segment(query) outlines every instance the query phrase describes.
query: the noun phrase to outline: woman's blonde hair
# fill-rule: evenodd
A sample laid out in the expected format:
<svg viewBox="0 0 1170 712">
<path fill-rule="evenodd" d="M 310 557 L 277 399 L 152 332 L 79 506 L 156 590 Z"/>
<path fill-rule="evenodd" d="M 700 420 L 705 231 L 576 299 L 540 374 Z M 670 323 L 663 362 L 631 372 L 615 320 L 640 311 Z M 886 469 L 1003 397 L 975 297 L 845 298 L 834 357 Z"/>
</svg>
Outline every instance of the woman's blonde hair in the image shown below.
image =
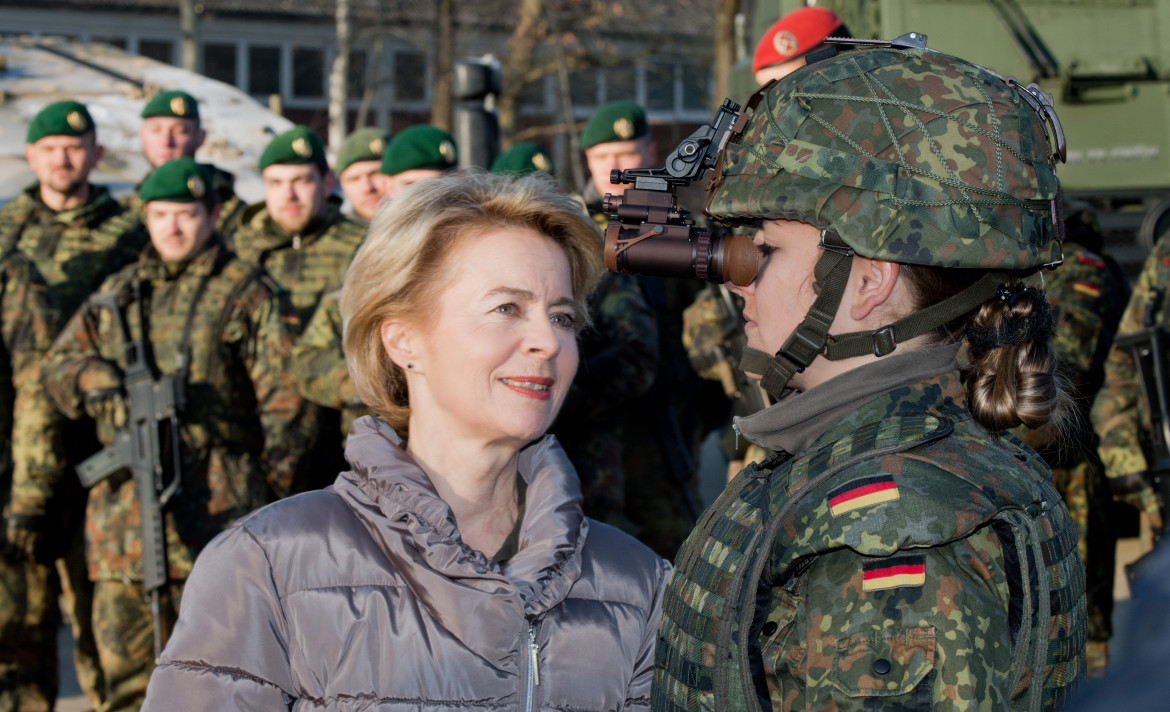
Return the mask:
<svg viewBox="0 0 1170 712">
<path fill-rule="evenodd" d="M 494 229 L 512 227 L 532 229 L 559 244 L 568 259 L 573 295 L 582 309 L 601 272 L 601 244 L 597 229 L 577 201 L 559 192 L 552 180 L 537 173 L 517 178 L 471 170 L 414 183 L 375 214 L 367 236 L 346 273 L 340 304 L 342 314 L 346 362 L 359 398 L 405 437 L 410 411 L 405 374 L 389 357 L 381 342 L 381 325 L 391 318 L 411 324 L 425 324 L 441 291 L 445 288 L 444 274 L 448 258 L 461 239 Z M 587 314 L 582 313 L 577 322 L 587 324 Z"/>
</svg>

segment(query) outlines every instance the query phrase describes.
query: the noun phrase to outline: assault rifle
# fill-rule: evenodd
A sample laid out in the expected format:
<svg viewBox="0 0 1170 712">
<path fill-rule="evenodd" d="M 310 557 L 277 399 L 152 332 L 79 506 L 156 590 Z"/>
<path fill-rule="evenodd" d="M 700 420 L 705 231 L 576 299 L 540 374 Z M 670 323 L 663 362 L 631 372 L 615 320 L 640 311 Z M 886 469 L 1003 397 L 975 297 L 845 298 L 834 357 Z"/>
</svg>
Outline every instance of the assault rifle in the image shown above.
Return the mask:
<svg viewBox="0 0 1170 712">
<path fill-rule="evenodd" d="M 1115 341 L 1117 347 L 1128 351 L 1133 358 L 1138 377 L 1142 402 L 1149 416 L 1150 430 L 1148 434 L 1147 477 L 1163 503 L 1163 521 L 1165 522 L 1165 503 L 1170 502 L 1170 389 L 1170 374 L 1167 370 L 1169 353 L 1166 330 L 1155 323 L 1154 315 L 1162 300 L 1162 295 L 1156 293 L 1143 318 L 1143 329 L 1134 333 L 1118 336 Z"/>
<path fill-rule="evenodd" d="M 138 305 L 140 330 L 137 338 L 132 338 L 123 312 L 114 295 L 97 295 L 90 301 L 96 308 L 109 310 L 119 324 L 126 361 L 123 380 L 127 403 L 126 423 L 116 430 L 114 443 L 79 464 L 77 469 L 80 480 L 87 489 L 122 469 L 131 472 L 139 505 L 144 575 L 144 590 L 149 597 L 154 627 L 154 650 L 156 659 L 161 652 L 163 637 L 159 590 L 168 582 L 163 508 L 181 487 L 179 416 L 185 405 L 184 378 L 159 374 L 153 364 L 145 334 L 147 327 L 140 284 L 137 280 L 134 284 L 135 299 Z M 163 457 L 164 443 L 160 429 L 169 424 L 169 445 L 173 465 L 168 479 Z"/>
</svg>

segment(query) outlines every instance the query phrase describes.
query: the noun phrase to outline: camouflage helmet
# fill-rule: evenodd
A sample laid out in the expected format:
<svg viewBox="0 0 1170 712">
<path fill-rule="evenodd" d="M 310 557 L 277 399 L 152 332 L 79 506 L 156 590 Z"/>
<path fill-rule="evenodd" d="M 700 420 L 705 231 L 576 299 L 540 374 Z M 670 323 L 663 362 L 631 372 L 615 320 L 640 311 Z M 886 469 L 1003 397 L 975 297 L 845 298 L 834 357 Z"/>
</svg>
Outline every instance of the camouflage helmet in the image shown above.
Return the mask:
<svg viewBox="0 0 1170 712">
<path fill-rule="evenodd" d="M 861 256 L 910 264 L 1002 270 L 1033 269 L 1061 261 L 1054 143 L 1063 148 L 1063 139 L 1048 97 L 1037 88 L 1026 88 L 971 63 L 926 48 L 879 46 L 844 52 L 803 67 L 753 98 L 759 102 L 740 134 L 729 141 L 706 210 L 720 219 L 793 219 L 829 229 Z M 1047 132 L 1050 119 L 1056 139 L 1051 143 Z"/>
</svg>

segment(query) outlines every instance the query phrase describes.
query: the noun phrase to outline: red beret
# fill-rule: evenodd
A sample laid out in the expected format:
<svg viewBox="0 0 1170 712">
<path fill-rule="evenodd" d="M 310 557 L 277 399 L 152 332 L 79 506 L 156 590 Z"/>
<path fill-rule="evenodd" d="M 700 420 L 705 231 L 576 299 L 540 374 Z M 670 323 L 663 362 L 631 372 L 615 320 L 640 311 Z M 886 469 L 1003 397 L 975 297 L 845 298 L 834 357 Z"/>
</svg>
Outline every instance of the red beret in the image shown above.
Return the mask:
<svg viewBox="0 0 1170 712">
<path fill-rule="evenodd" d="M 807 6 L 795 10 L 785 15 L 770 27 L 760 40 L 755 51 L 752 64 L 752 71 L 756 72 L 763 68 L 784 62 L 804 54 L 822 43 L 828 35 L 842 25 L 842 20 L 830 10 L 822 7 Z"/>
</svg>

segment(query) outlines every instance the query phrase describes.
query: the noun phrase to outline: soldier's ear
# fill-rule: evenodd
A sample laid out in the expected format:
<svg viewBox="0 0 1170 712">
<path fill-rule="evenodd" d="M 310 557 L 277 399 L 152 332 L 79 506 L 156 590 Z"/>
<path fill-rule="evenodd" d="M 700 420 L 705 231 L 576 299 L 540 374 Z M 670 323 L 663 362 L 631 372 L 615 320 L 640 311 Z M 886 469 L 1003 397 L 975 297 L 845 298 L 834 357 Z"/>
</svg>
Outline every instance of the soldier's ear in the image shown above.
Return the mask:
<svg viewBox="0 0 1170 712">
<path fill-rule="evenodd" d="M 413 330 L 409 329 L 403 320 L 396 319 L 388 319 L 382 322 L 380 329 L 381 342 L 385 351 L 394 363 L 404 370 L 409 370 L 416 373 L 421 373 L 422 369 L 419 352 Z"/>
<path fill-rule="evenodd" d="M 854 255 L 852 268 L 844 299 L 849 308 L 849 315 L 856 321 L 860 322 L 891 300 L 900 272 L 900 265 L 895 262 L 867 258 Z"/>
</svg>

